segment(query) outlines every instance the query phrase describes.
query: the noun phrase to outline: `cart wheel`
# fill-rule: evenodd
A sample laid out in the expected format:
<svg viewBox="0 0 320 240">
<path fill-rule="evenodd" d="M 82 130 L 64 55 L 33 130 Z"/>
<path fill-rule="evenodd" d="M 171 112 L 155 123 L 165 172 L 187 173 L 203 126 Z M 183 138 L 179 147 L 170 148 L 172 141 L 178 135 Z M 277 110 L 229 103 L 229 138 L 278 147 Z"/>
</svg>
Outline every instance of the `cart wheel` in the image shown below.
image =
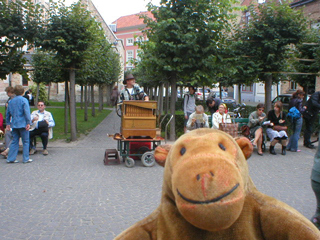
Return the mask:
<svg viewBox="0 0 320 240">
<path fill-rule="evenodd" d="M 131 157 L 130 159 L 129 157 L 125 159 L 125 163 L 126 167 L 130 168 L 134 167 L 135 163 L 135 162 Z"/>
<path fill-rule="evenodd" d="M 144 166 L 149 167 L 153 167 L 151 166 L 155 165 L 155 158 L 153 152 L 146 152 L 142 155 L 141 160 Z"/>
</svg>

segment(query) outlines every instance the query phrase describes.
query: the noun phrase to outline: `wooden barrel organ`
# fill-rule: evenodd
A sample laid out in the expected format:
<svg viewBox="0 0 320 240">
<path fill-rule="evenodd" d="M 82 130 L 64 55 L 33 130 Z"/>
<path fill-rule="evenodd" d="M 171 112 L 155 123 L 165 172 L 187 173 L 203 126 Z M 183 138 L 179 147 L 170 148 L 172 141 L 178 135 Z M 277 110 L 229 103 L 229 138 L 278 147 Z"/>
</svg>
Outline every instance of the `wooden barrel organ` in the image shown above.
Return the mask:
<svg viewBox="0 0 320 240">
<path fill-rule="evenodd" d="M 156 119 L 157 101 L 123 101 L 122 108 L 122 113 L 121 132 L 124 138 L 146 137 L 155 138 L 157 129 L 156 126 Z"/>
</svg>

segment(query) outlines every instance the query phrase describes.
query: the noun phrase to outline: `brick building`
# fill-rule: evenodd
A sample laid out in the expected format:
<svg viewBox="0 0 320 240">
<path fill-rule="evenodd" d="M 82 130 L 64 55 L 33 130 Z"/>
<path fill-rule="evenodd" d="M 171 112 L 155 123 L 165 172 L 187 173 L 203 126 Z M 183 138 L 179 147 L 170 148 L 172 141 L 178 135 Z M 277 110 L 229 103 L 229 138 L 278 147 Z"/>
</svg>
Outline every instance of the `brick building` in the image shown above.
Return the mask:
<svg viewBox="0 0 320 240">
<path fill-rule="evenodd" d="M 134 14 L 126 16 L 122 16 L 112 23 L 113 25 L 114 31 L 117 37 L 123 41 L 125 53 L 123 62 L 125 63 L 125 70 L 129 70 L 133 68 L 132 60 L 135 59 L 139 60 L 139 51 L 141 51 L 135 43 L 141 41 L 147 41 L 146 36 L 143 36 L 142 31 L 147 25 L 143 23 L 143 19 L 140 18 L 141 15 L 145 15 L 150 18 L 155 19 L 154 18 L 151 12 L 145 11 L 147 12 L 141 12 L 137 14 Z"/>
</svg>

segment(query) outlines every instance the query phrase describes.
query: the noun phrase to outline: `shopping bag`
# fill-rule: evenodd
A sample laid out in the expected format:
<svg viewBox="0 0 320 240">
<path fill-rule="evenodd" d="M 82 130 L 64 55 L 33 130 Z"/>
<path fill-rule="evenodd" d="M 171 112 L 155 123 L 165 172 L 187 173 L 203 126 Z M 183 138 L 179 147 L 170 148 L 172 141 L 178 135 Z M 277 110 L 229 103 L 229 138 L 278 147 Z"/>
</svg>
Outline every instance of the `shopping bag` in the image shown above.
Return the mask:
<svg viewBox="0 0 320 240">
<path fill-rule="evenodd" d="M 234 138 L 238 137 L 238 123 L 220 123 L 219 126 L 219 130 L 223 131 L 229 134 Z"/>
</svg>

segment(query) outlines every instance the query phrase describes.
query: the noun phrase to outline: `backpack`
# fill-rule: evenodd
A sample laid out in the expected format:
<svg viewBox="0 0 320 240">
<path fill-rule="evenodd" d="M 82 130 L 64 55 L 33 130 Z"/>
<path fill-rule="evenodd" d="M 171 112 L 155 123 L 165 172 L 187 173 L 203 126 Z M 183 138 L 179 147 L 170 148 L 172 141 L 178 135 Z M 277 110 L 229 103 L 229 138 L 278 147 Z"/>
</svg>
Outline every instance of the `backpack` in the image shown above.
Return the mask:
<svg viewBox="0 0 320 240">
<path fill-rule="evenodd" d="M 295 107 L 290 108 L 290 109 L 287 115 L 288 118 L 291 118 L 291 121 L 298 119 L 301 117 L 301 114 L 299 110 L 294 106 Z"/>
<path fill-rule="evenodd" d="M 187 95 L 187 105 L 189 100 L 189 95 L 187 94 L 185 94 L 182 102 L 181 103 L 181 108 L 184 112 L 184 102 Z"/>
</svg>

